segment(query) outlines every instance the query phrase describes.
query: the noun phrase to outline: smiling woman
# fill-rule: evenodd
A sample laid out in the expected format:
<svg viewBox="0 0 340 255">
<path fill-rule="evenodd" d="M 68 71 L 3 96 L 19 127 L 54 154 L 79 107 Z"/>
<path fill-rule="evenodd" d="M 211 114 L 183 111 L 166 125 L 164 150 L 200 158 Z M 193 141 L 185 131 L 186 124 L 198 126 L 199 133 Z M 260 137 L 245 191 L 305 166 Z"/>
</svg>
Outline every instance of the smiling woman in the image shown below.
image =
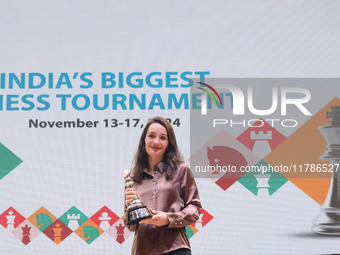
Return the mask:
<svg viewBox="0 0 340 255">
<path fill-rule="evenodd" d="M 159 117 L 153 117 L 147 124 L 142 133 L 135 159 L 135 164 L 132 170 L 131 176 L 135 183 L 135 191 L 128 188 L 125 193 L 125 209 L 134 200 L 137 193 L 145 205 L 149 208 L 153 215 L 151 218 L 145 219 L 134 225 L 126 225 L 131 231 L 135 231 L 135 235 L 131 254 L 146 254 L 150 255 L 157 254 L 191 254 L 189 241 L 186 232 L 185 226 L 189 225 L 196 222 L 202 209 L 196 184 L 189 167 L 185 164 L 177 146 L 176 138 L 171 124 L 163 118 Z"/>
</svg>

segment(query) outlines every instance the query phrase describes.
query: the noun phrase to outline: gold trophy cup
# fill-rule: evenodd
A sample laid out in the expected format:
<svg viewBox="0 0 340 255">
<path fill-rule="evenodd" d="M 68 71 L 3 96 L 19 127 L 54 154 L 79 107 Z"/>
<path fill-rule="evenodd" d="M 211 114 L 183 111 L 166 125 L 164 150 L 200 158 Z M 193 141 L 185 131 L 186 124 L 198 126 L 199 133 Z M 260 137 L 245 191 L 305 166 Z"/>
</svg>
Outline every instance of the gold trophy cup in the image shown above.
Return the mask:
<svg viewBox="0 0 340 255">
<path fill-rule="evenodd" d="M 138 197 L 136 192 L 136 197 L 132 202 L 127 205 L 127 225 L 131 225 L 136 224 L 142 220 L 147 218 L 151 218 L 152 216 L 151 212 L 149 210 Z M 130 174 L 130 170 L 124 170 L 123 174 L 122 174 L 125 179 L 125 189 L 130 188 L 134 190 L 133 187 L 133 181 L 131 178 Z"/>
</svg>

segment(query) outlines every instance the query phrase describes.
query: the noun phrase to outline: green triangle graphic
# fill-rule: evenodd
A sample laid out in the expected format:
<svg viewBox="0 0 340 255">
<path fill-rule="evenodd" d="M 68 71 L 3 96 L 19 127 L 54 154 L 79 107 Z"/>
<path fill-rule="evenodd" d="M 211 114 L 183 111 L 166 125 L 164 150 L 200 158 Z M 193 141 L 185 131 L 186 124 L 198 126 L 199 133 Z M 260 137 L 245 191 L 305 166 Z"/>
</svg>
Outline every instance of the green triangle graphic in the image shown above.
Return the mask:
<svg viewBox="0 0 340 255">
<path fill-rule="evenodd" d="M 6 147 L 1 143 L 0 144 L 0 180 L 4 177 L 14 169 L 21 163 L 22 163 L 22 160 L 18 157 Z"/>
</svg>

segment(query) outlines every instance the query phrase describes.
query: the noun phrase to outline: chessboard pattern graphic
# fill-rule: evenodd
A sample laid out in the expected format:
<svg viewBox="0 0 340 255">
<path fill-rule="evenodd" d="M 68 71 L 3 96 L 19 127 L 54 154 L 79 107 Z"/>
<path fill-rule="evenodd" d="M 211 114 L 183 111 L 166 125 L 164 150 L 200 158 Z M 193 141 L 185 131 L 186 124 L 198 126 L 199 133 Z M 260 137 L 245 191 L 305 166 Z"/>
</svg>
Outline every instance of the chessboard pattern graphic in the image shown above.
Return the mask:
<svg viewBox="0 0 340 255">
<path fill-rule="evenodd" d="M 88 217 L 75 206 L 72 207 L 58 218 L 49 211 L 45 207 L 41 207 L 36 211 L 26 218 L 11 206 L 0 215 L 0 224 L 9 231 L 25 245 L 31 243 L 36 237 L 42 233 L 46 235 L 51 241 L 58 245 L 73 233 L 88 244 L 92 243 L 104 233 L 107 234 L 120 244 L 124 243 L 133 233 L 124 225 L 124 216 L 120 217 L 106 206 L 104 206 L 90 217 Z M 201 214 L 199 220 L 195 223 L 186 227 L 188 238 L 191 238 L 207 225 L 214 217 L 209 213 L 203 209 Z"/>
<path fill-rule="evenodd" d="M 261 118 L 252 124 L 255 127 L 250 127 L 237 137 L 230 134 L 225 130 L 220 131 L 190 156 L 190 161 L 193 166 L 204 166 L 213 167 L 217 169 L 217 165 L 224 166 L 230 165 L 235 166 L 239 169 L 240 166 L 256 166 L 255 171 L 249 172 L 237 172 L 235 173 L 218 171 L 210 172 L 206 171 L 206 177 L 211 179 L 215 184 L 225 191 L 231 187 L 234 183 L 238 182 L 256 196 L 271 196 L 289 181 L 294 184 L 307 195 L 318 203 L 322 205 L 326 198 L 330 184 L 332 173 L 324 173 L 308 171 L 298 167 L 304 167 L 305 164 L 314 166 L 325 164 L 328 162 L 319 158 L 327 149 L 327 144 L 318 127 L 331 124 L 331 120 L 327 118 L 327 112 L 331 112 L 333 106 L 340 106 L 340 102 L 339 98 L 334 98 L 287 137 L 283 135 L 271 125 Z M 265 172 L 264 169 L 269 169 L 269 166 L 287 166 L 295 168 L 296 171 L 279 171 Z"/>
</svg>

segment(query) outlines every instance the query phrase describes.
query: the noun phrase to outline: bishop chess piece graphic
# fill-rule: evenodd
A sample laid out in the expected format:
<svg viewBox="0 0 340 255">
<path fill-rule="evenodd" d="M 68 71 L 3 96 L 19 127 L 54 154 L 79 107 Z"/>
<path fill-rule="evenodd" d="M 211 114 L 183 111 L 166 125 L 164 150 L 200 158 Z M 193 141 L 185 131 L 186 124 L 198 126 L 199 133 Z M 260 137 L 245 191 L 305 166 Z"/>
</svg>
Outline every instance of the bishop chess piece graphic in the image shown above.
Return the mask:
<svg viewBox="0 0 340 255">
<path fill-rule="evenodd" d="M 7 223 L 7 227 L 6 229 L 10 231 L 14 230 L 15 221 L 16 215 L 14 215 L 14 214 L 11 210 L 10 212 L 9 210 L 8 215 L 6 215 Z"/>
<path fill-rule="evenodd" d="M 152 215 L 148 208 L 146 207 L 138 197 L 136 193 L 136 197 L 127 207 L 127 225 L 131 225 L 136 224 L 140 221 L 144 219 L 152 217 Z M 133 188 L 133 183 L 132 179 L 130 175 L 130 171 L 129 170 L 125 170 L 122 175 L 125 179 L 125 189 L 130 188 L 134 189 Z"/>
<path fill-rule="evenodd" d="M 335 170 L 336 166 L 339 166 L 340 162 L 340 106 L 332 106 L 332 112 L 327 112 L 327 118 L 333 119 L 331 125 L 322 126 L 318 128 L 326 140 L 328 149 L 320 158 L 324 160 L 329 160 L 334 167 L 330 187 L 325 201 L 321 208 L 321 212 L 319 216 L 313 220 L 313 225 L 312 230 L 316 233 L 322 235 L 336 236 L 340 236 L 340 169 Z"/>
</svg>

